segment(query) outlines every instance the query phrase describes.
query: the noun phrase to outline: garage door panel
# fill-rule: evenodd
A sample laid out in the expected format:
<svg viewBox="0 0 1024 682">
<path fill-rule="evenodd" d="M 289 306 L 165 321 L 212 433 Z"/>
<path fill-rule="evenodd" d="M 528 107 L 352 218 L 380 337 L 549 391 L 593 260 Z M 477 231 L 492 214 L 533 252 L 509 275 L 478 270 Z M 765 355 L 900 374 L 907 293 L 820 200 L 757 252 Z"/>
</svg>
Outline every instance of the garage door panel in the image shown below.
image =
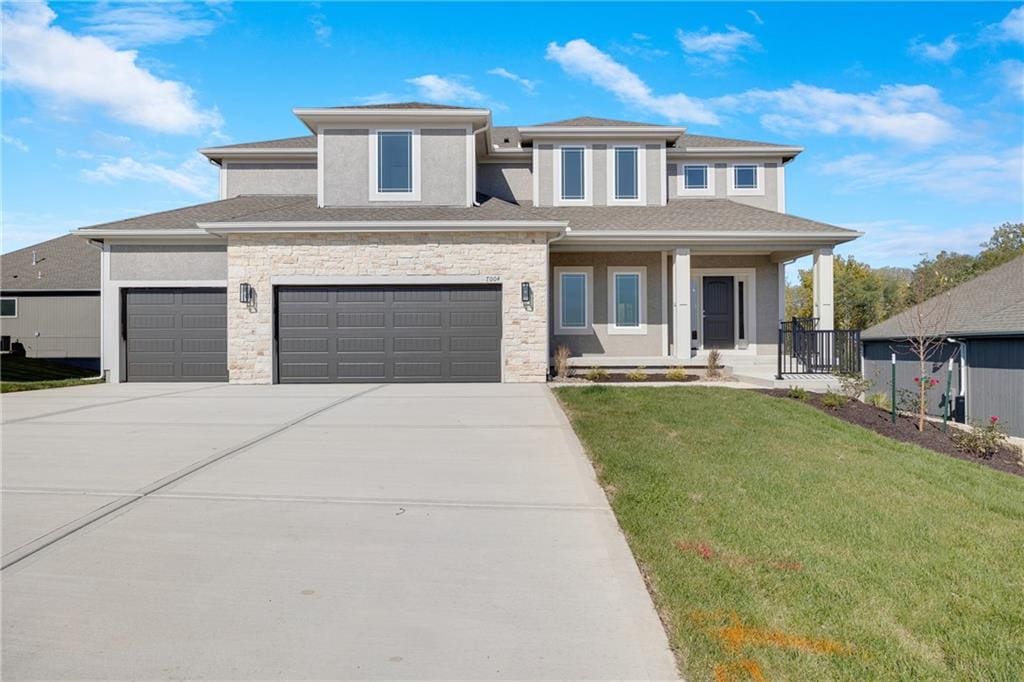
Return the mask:
<svg viewBox="0 0 1024 682">
<path fill-rule="evenodd" d="M 392 382 L 501 381 L 501 286 L 451 285 L 447 286 L 381 286 L 279 287 L 276 292 L 278 379 L 283 382 Z M 309 315 L 326 315 L 329 319 L 325 327 L 309 326 Z"/>
<path fill-rule="evenodd" d="M 168 288 L 164 289 L 128 289 L 123 298 L 125 326 L 124 330 L 125 376 L 126 381 L 224 381 L 228 379 L 227 354 L 226 289 Z"/>
<path fill-rule="evenodd" d="M 329 324 L 329 315 L 326 313 L 305 313 L 303 314 L 293 314 L 283 315 L 281 319 L 281 325 L 290 328 L 317 328 L 326 329 Z"/>
</svg>

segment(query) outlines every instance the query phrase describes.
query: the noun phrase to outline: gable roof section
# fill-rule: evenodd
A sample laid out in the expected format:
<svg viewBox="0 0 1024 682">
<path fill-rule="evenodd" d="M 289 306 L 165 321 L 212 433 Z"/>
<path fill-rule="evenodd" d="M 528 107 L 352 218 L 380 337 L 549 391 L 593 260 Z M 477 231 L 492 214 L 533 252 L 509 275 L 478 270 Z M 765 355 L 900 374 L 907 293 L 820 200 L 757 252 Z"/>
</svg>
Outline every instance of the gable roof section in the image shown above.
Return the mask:
<svg viewBox="0 0 1024 682">
<path fill-rule="evenodd" d="M 324 108 L 344 110 L 345 109 L 359 110 L 364 109 L 378 109 L 401 110 L 408 109 L 415 110 L 419 109 L 454 110 L 471 110 L 475 108 L 435 103 L 412 102 L 405 102 L 352 105 L 346 105 L 330 107 L 322 107 Z"/>
<path fill-rule="evenodd" d="M 680 139 L 676 147 L 689 148 L 752 148 L 756 147 L 773 148 L 783 148 L 788 149 L 794 146 L 788 145 L 772 143 L 694 134 L 686 133 Z"/>
<path fill-rule="evenodd" d="M 913 328 L 911 323 L 919 307 L 924 310 L 927 325 L 929 316 L 934 335 L 1024 335 L 1024 255 L 981 275 L 923 303 L 913 307 L 862 332 L 862 339 L 905 339 Z"/>
<path fill-rule="evenodd" d="M 66 235 L 2 255 L 0 261 L 1 289 L 6 292 L 25 291 L 99 291 L 101 275 L 101 252 L 82 238 L 72 235 Z M 36 265 L 32 263 L 32 251 L 36 252 Z"/>
<path fill-rule="evenodd" d="M 316 150 L 317 142 L 315 134 L 295 137 L 285 138 L 225 145 L 207 149 L 202 151 L 219 150 L 248 149 L 266 149 L 270 150 L 279 149 L 305 149 Z"/>
</svg>

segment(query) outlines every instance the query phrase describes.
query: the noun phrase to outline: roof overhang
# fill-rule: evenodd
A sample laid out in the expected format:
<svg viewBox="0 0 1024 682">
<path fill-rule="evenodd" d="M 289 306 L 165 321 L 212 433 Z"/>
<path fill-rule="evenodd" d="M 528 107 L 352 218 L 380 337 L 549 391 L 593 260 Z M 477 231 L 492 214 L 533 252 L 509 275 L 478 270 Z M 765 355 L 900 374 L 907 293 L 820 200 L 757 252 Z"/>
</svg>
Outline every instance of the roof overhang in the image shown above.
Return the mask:
<svg viewBox="0 0 1024 682">
<path fill-rule="evenodd" d="M 293 108 L 293 112 L 313 133 L 317 133 L 321 127 L 336 125 L 358 125 L 375 126 L 412 123 L 451 123 L 461 125 L 472 125 L 474 130 L 490 125 L 490 111 L 486 109 L 397 109 L 387 108 L 369 109 L 365 108 L 353 109 L 319 108 Z"/>
<path fill-rule="evenodd" d="M 192 241 L 217 239 L 214 235 L 203 229 L 194 228 L 174 229 L 95 229 L 85 228 L 72 231 L 74 235 L 87 239 L 105 240 L 116 239 L 174 241 Z"/>
<path fill-rule="evenodd" d="M 573 229 L 559 244 L 614 245 L 625 247 L 656 244 L 661 245 L 716 247 L 727 247 L 756 248 L 765 252 L 789 250 L 794 251 L 812 250 L 824 247 L 832 247 L 859 238 L 864 233 L 851 231 L 847 235 L 830 232 L 736 231 L 732 232 L 716 230 L 595 230 Z"/>
<path fill-rule="evenodd" d="M 539 220 L 535 221 L 479 220 L 436 220 L 432 221 L 283 221 L 261 222 L 214 222 L 198 223 L 198 227 L 210 234 L 221 235 L 245 233 L 286 233 L 333 232 L 356 233 L 405 232 L 540 232 L 565 233 L 569 230 L 567 221 Z"/>
<path fill-rule="evenodd" d="M 559 138 L 605 138 L 674 140 L 685 133 L 685 128 L 679 127 L 657 126 L 531 126 L 519 128 L 520 139 L 525 140 Z"/>
<path fill-rule="evenodd" d="M 788 161 L 803 152 L 804 148 L 795 146 L 787 147 L 688 147 L 684 146 L 669 148 L 666 155 L 670 158 L 685 156 L 687 157 L 698 156 L 720 157 L 773 158 L 783 157 Z"/>
<path fill-rule="evenodd" d="M 199 149 L 199 153 L 214 161 L 244 160 L 249 161 L 256 159 L 267 159 L 278 160 L 290 158 L 317 158 L 317 149 L 313 147 L 279 148 L 224 148 L 212 147 Z"/>
</svg>

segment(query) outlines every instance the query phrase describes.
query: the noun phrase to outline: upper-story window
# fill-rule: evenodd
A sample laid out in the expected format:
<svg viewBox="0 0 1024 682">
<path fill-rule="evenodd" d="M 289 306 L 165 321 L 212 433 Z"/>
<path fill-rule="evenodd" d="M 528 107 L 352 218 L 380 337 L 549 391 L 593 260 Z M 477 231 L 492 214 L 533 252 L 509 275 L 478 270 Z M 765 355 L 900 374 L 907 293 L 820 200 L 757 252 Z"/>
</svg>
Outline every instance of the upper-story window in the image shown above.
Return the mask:
<svg viewBox="0 0 1024 682">
<path fill-rule="evenodd" d="M 420 138 L 419 131 L 415 129 L 379 129 L 370 131 L 369 139 L 370 143 L 370 175 L 369 198 L 373 201 L 414 201 L 420 199 Z"/>
<path fill-rule="evenodd" d="M 736 165 L 733 167 L 734 175 L 734 189 L 758 189 L 758 167 L 755 165 L 745 165 Z"/>
<path fill-rule="evenodd" d="M 618 200 L 631 200 L 639 198 L 639 182 L 638 149 L 634 147 L 615 147 L 614 152 L 614 197 Z"/>
<path fill-rule="evenodd" d="M 709 185 L 708 180 L 709 175 L 708 167 L 705 163 L 700 165 L 685 165 L 683 174 L 684 188 L 689 190 L 702 189 L 707 189 Z"/>
<path fill-rule="evenodd" d="M 561 147 L 561 199 L 566 200 L 582 200 L 586 199 L 585 184 L 585 147 Z"/>
<path fill-rule="evenodd" d="M 378 138 L 378 192 L 412 192 L 412 133 L 408 131 L 378 131 Z"/>
</svg>

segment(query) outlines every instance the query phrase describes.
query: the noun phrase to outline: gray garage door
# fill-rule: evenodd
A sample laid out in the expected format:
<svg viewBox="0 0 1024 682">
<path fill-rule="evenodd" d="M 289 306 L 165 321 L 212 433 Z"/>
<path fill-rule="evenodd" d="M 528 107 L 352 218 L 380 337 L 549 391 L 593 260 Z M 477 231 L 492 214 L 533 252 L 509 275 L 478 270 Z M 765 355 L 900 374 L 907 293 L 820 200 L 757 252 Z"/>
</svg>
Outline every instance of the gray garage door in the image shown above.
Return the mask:
<svg viewBox="0 0 1024 682">
<path fill-rule="evenodd" d="M 448 285 L 444 286 L 392 286 L 282 287 L 277 289 L 277 377 L 281 383 L 325 382 L 495 382 L 501 379 L 501 286 Z"/>
<path fill-rule="evenodd" d="M 127 381 L 226 381 L 228 377 L 226 350 L 226 289 L 181 288 L 177 289 L 129 289 L 124 293 L 123 335 L 125 347 L 124 372 Z"/>
</svg>

